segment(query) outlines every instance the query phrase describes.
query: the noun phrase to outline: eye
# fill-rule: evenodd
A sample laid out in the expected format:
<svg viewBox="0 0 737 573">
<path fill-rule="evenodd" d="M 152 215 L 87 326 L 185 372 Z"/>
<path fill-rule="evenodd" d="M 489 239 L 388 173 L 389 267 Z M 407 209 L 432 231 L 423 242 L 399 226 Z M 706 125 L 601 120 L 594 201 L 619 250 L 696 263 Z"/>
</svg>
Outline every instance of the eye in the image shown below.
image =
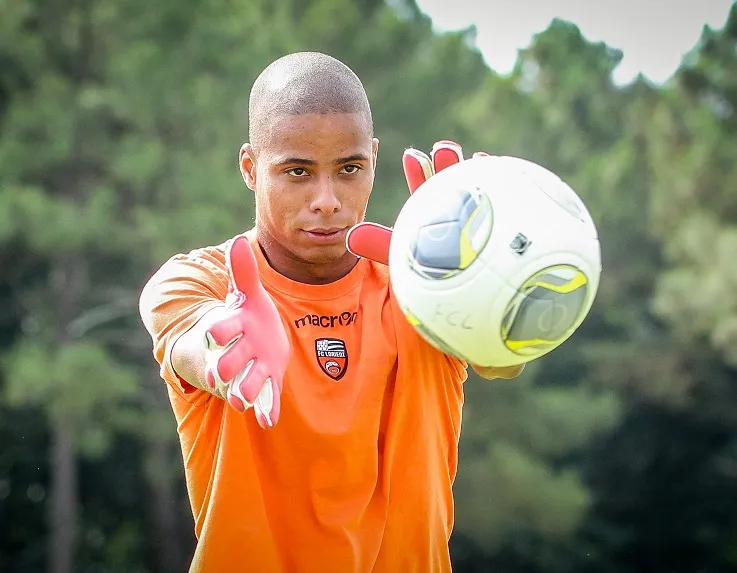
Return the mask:
<svg viewBox="0 0 737 573">
<path fill-rule="evenodd" d="M 305 168 L 301 167 L 296 167 L 286 171 L 286 173 L 292 176 L 297 177 L 303 177 L 307 175 L 308 174 Z"/>
<path fill-rule="evenodd" d="M 361 166 L 354 164 L 344 165 L 343 170 L 345 173 L 350 175 L 358 173 L 362 168 Z"/>
</svg>

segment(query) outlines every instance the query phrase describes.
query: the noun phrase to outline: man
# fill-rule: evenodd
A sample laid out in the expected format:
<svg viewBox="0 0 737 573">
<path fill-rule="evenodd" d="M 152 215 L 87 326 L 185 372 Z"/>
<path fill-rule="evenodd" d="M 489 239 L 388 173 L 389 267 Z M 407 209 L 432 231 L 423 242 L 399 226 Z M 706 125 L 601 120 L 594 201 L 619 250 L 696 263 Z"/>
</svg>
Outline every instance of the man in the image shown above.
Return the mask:
<svg viewBox="0 0 737 573">
<path fill-rule="evenodd" d="M 391 231 L 363 221 L 373 183 L 378 151 L 369 104 L 361 82 L 346 65 L 321 53 L 297 53 L 281 58 L 266 68 L 253 85 L 249 105 L 249 142 L 240 149 L 240 168 L 246 185 L 256 193 L 256 227 L 226 243 L 172 257 L 149 281 L 141 294 L 140 313 L 150 335 L 177 422 L 198 543 L 190 570 L 212 572 L 449 572 L 448 542 L 453 523 L 452 485 L 456 471 L 466 364 L 427 345 L 403 316 L 391 293 L 386 258 Z M 403 161 L 411 192 L 433 172 L 433 162 L 421 152 L 408 150 Z M 444 142 L 434 149 L 435 169 L 462 159 L 459 146 Z M 484 369 L 485 377 L 515 377 L 520 369 Z"/>
</svg>

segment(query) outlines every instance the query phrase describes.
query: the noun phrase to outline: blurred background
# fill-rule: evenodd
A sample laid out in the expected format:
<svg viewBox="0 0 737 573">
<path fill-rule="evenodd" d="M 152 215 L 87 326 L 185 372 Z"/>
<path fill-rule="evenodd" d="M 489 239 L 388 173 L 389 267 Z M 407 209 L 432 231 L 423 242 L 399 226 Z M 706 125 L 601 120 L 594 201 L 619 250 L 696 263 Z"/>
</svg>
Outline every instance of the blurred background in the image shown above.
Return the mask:
<svg viewBox="0 0 737 573">
<path fill-rule="evenodd" d="M 456 572 L 737 572 L 737 8 L 723 1 L 712 25 L 696 6 L 714 7 L 714 1 L 667 3 L 650 19 L 618 2 L 620 38 L 636 39 L 641 53 L 673 59 L 673 38 L 689 40 L 664 75 L 639 75 L 631 54 L 588 34 L 554 4 L 483 3 L 398 0 L 212 0 L 201 2 L 129 0 L 5 0 L 0 19 L 0 573 L 185 572 L 195 542 L 174 421 L 136 305 L 142 284 L 173 253 L 223 241 L 253 225 L 253 201 L 237 170 L 237 151 L 247 136 L 247 102 L 251 82 L 271 60 L 293 50 L 320 50 L 342 59 L 362 77 L 373 106 L 381 153 L 370 218 L 391 225 L 407 195 L 399 160 L 405 146 L 429 149 L 438 138 L 462 142 L 468 154 L 478 149 L 532 159 L 563 176 L 586 201 L 600 229 L 605 273 L 594 309 L 578 333 L 559 350 L 530 365 L 516 382 L 469 380 L 456 493 L 457 517 L 451 548 Z M 484 32 L 486 23 L 515 21 L 516 14 L 536 28 L 517 53 L 501 44 L 511 25 Z M 606 31 L 616 23 L 603 9 L 580 14 Z M 509 69 L 495 70 L 490 64 L 503 54 Z M 619 63 L 628 61 L 633 73 L 622 78 Z M 466 20 L 452 21 L 452 15 L 465 6 Z M 693 37 L 672 23 L 690 23 Z"/>
</svg>

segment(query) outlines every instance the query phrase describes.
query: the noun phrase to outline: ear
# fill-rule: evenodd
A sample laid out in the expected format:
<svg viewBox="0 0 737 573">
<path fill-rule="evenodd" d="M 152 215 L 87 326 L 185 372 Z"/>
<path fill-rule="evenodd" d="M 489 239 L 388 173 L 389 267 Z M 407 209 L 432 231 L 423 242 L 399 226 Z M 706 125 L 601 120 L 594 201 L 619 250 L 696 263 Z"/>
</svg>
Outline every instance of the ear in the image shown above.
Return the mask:
<svg viewBox="0 0 737 573">
<path fill-rule="evenodd" d="M 374 169 L 376 169 L 378 153 L 379 145 L 379 139 L 377 138 L 373 138 L 372 143 L 372 149 L 373 163 Z"/>
<path fill-rule="evenodd" d="M 242 177 L 248 188 L 255 191 L 256 187 L 256 160 L 255 153 L 251 144 L 249 143 L 244 143 L 240 149 L 239 156 L 239 165 Z"/>
</svg>

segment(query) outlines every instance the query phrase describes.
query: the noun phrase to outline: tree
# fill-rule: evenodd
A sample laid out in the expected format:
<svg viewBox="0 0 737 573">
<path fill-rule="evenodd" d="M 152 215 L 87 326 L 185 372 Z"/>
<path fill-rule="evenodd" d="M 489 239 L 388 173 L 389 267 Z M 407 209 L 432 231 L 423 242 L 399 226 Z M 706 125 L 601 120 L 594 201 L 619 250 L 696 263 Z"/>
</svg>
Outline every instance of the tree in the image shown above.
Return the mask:
<svg viewBox="0 0 737 573">
<path fill-rule="evenodd" d="M 737 274 L 733 263 L 737 245 L 737 196 L 734 192 L 737 176 L 734 158 L 737 151 L 737 124 L 735 117 L 737 102 L 737 84 L 734 79 L 737 69 L 737 4 L 732 9 L 723 30 L 717 31 L 706 28 L 698 45 L 689 55 L 676 75 L 676 83 L 669 97 L 663 100 L 654 118 L 653 127 L 658 136 L 652 138 L 650 148 L 652 169 L 655 176 L 652 200 L 654 223 L 666 246 L 668 268 L 659 281 L 653 304 L 656 312 L 671 324 L 686 345 L 704 340 L 718 352 L 725 363 L 737 369 Z"/>
</svg>

